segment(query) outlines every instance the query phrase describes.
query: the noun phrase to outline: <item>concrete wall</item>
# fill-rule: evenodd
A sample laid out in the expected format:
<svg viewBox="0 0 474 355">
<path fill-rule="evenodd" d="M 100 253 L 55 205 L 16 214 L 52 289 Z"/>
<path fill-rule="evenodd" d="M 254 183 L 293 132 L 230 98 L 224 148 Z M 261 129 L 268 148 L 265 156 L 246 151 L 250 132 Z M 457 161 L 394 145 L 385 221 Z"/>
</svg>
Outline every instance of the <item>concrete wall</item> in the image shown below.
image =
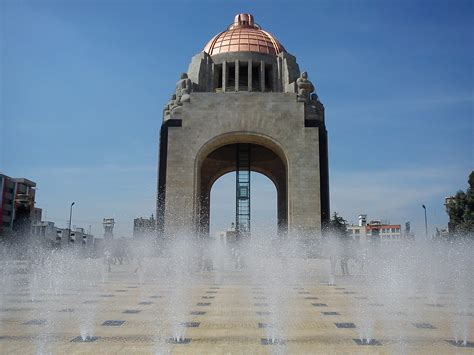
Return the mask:
<svg viewBox="0 0 474 355">
<path fill-rule="evenodd" d="M 173 120 L 181 120 L 181 127 L 169 127 L 167 131 L 167 154 L 163 155 L 166 161 L 159 164 L 165 164 L 166 184 L 166 192 L 164 204 L 164 235 L 172 235 L 176 233 L 194 233 L 198 219 L 200 187 L 200 164 L 209 153 L 223 145 L 237 143 L 253 143 L 265 146 L 281 156 L 287 165 L 288 207 L 288 223 L 289 233 L 302 233 L 313 236 L 321 234 L 321 215 L 319 153 L 319 127 L 305 127 L 304 103 L 298 102 L 294 93 L 269 93 L 247 92 L 212 93 L 196 92 L 191 94 L 191 101 L 184 103 L 182 109 L 171 115 Z"/>
</svg>

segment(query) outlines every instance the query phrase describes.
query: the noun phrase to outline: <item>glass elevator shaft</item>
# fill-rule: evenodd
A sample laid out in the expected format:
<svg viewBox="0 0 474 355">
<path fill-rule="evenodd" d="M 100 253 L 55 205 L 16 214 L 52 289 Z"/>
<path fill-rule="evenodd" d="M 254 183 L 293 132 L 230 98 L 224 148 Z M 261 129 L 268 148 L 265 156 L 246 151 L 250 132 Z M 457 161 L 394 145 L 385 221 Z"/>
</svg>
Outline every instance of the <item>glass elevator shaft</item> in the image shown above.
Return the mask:
<svg viewBox="0 0 474 355">
<path fill-rule="evenodd" d="M 250 235 L 250 156 L 250 144 L 237 144 L 236 153 L 236 225 L 236 229 L 238 238 L 249 237 Z"/>
</svg>

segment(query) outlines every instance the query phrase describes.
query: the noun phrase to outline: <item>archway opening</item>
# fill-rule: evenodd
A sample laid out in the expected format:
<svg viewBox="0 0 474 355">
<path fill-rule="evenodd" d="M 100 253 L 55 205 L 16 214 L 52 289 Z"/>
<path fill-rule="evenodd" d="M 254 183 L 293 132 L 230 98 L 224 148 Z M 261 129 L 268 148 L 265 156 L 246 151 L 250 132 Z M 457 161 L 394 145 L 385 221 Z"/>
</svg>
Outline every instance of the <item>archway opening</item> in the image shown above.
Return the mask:
<svg viewBox="0 0 474 355">
<path fill-rule="evenodd" d="M 273 233 L 278 234 L 286 233 L 288 223 L 287 219 L 288 213 L 287 178 L 286 165 L 281 156 L 271 149 L 265 146 L 249 142 L 236 142 L 231 144 L 221 145 L 216 147 L 201 158 L 198 173 L 198 185 L 199 189 L 197 229 L 202 236 L 208 236 L 215 232 L 214 228 L 229 228 L 231 223 L 236 221 L 238 215 L 241 219 L 240 201 L 237 197 L 237 191 L 241 191 L 238 175 L 234 172 L 239 171 L 239 155 L 242 145 L 246 146 L 250 155 L 248 169 L 251 181 L 255 180 L 249 188 L 251 197 L 255 193 L 257 198 L 254 204 L 255 222 L 259 222 L 259 215 L 271 214 L 269 207 L 272 199 L 265 201 L 266 196 L 260 199 L 260 195 L 264 192 L 276 194 L 276 220 L 276 230 L 268 223 L 256 223 L 250 229 L 250 234 L 257 232 L 261 234 Z M 224 204 L 222 209 L 214 210 L 215 217 L 213 222 L 225 223 L 213 225 L 211 232 L 210 219 L 211 207 L 219 201 Z M 216 182 L 222 177 L 221 181 L 217 182 L 217 192 L 211 197 L 211 190 Z M 225 193 L 222 197 L 223 191 L 221 185 L 225 185 Z M 211 203 L 211 199 L 216 195 L 216 200 Z M 224 214 L 221 221 L 220 213 Z"/>
<path fill-rule="evenodd" d="M 252 238 L 257 238 L 260 236 L 275 236 L 278 232 L 277 203 L 277 190 L 275 184 L 267 177 L 263 174 L 251 171 L 252 191 L 250 202 L 251 210 L 251 232 Z M 230 228 L 235 221 L 236 207 L 236 195 L 235 191 L 236 177 L 236 172 L 231 172 L 225 174 L 216 180 L 211 188 L 210 195 L 209 233 L 211 237 Z"/>
</svg>

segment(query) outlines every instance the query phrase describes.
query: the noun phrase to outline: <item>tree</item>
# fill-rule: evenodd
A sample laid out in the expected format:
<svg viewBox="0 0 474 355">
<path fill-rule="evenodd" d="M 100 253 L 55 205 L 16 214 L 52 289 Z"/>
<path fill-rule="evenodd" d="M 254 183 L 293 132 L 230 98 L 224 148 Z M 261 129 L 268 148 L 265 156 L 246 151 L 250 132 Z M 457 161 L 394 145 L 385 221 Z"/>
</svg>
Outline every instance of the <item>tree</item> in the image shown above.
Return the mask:
<svg viewBox="0 0 474 355">
<path fill-rule="evenodd" d="M 332 217 L 329 223 L 329 233 L 336 236 L 340 238 L 345 238 L 347 235 L 347 229 L 346 225 L 347 223 L 345 219 L 343 217 L 339 216 L 337 212 L 334 212 Z"/>
<path fill-rule="evenodd" d="M 449 218 L 449 232 L 451 236 L 462 237 L 467 237 L 474 238 L 474 171 L 472 171 L 469 176 L 468 182 L 469 186 L 465 192 L 461 190 L 457 192 L 455 196 L 449 198 L 446 204 L 446 208 Z"/>
</svg>

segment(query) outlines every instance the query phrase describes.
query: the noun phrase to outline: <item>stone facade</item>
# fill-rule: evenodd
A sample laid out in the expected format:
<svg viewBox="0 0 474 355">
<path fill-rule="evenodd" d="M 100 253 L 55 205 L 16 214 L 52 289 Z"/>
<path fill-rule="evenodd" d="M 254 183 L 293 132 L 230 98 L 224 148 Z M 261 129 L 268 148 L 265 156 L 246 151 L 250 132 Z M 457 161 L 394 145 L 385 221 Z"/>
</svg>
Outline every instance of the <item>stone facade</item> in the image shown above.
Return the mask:
<svg viewBox="0 0 474 355">
<path fill-rule="evenodd" d="M 253 149 L 251 168 L 268 176 L 276 184 L 278 199 L 278 216 L 280 232 L 309 237 L 321 236 L 322 225 L 329 219 L 329 196 L 327 150 L 327 135 L 324 122 L 324 108 L 313 92 L 314 87 L 305 73 L 301 74 L 295 58 L 285 51 L 277 54 L 268 54 L 245 51 L 228 52 L 211 56 L 203 51 L 193 58 L 186 75 L 182 75 L 176 86 L 176 93 L 166 106 L 160 136 L 160 155 L 158 185 L 157 222 L 160 235 L 171 236 L 177 233 L 192 234 L 208 234 L 209 213 L 209 192 L 215 180 L 227 172 L 235 170 L 235 156 L 232 149 L 236 144 L 249 143 Z"/>
</svg>

